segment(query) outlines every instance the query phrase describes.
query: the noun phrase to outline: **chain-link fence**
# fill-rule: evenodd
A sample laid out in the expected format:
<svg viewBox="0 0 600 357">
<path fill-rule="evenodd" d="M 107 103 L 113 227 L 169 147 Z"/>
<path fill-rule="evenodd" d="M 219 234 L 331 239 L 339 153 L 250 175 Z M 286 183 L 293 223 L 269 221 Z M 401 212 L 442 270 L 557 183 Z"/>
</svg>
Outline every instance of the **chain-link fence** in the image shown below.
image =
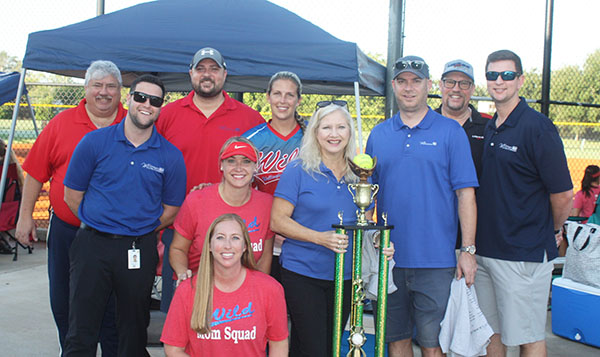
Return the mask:
<svg viewBox="0 0 600 357">
<path fill-rule="evenodd" d="M 507 0 L 502 5 L 507 9 L 516 9 L 505 20 L 488 1 L 465 0 L 458 6 L 453 2 L 443 2 L 435 0 L 403 0 L 404 22 L 402 37 L 404 54 L 414 54 L 423 57 L 429 64 L 434 84 L 431 95 L 440 95 L 437 85 L 445 62 L 458 58 L 469 61 L 474 67 L 476 84 L 475 95 L 478 99 L 472 103 L 481 112 L 494 113 L 493 103 L 485 99 L 488 95 L 485 87 L 484 70 L 486 55 L 503 47 L 510 49 L 522 56 L 526 81 L 520 93 L 531 101 L 530 105 L 536 110 L 540 110 L 543 57 L 546 0 L 521 1 Z M 597 42 L 594 29 L 597 11 L 593 10 L 597 5 L 587 0 L 572 0 L 568 2 L 556 2 L 554 10 L 551 87 L 549 116 L 555 123 L 563 140 L 575 189 L 578 191 L 585 167 L 591 164 L 600 165 L 600 51 L 592 46 Z M 325 3 L 321 0 L 288 1 L 276 0 L 276 2 L 344 40 L 358 42 L 359 46 L 378 61 L 385 59 L 389 0 L 368 2 L 369 16 L 365 16 L 365 1 L 331 0 Z M 81 85 L 43 85 L 27 84 L 40 131 L 55 114 L 77 104 L 84 95 Z M 360 97 L 363 147 L 372 128 L 384 118 L 384 100 L 380 97 Z M 35 130 L 28 109 L 24 105 L 20 112 L 14 146 L 21 163 L 35 139 Z M 350 112 L 356 116 L 354 96 L 339 97 L 320 95 L 304 95 L 299 111 L 307 120 L 314 110 L 317 101 L 331 99 L 344 99 L 348 101 Z M 243 98 L 245 103 L 261 112 L 266 119 L 270 118 L 270 110 L 263 93 L 246 93 Z M 0 137 L 7 139 L 14 104 L 0 105 Z M 47 185 L 45 185 L 34 215 L 42 227 L 48 211 Z M 167 103 L 180 98 L 187 93 L 168 93 Z M 440 98 L 429 98 L 429 104 L 433 109 L 439 106 Z M 490 24 L 490 16 L 501 23 L 501 30 Z"/>
<path fill-rule="evenodd" d="M 600 126 L 597 119 L 600 115 L 600 108 L 588 108 L 580 106 L 552 104 L 549 115 L 553 118 L 564 143 L 574 185 L 578 191 L 585 166 L 592 164 L 600 165 Z M 29 84 L 28 88 L 30 97 L 35 113 L 37 128 L 41 131 L 49 121 L 62 110 L 76 106 L 84 95 L 84 91 L 82 85 L 47 85 Z M 22 164 L 36 137 L 33 121 L 26 105 L 22 104 L 16 127 L 13 149 Z M 362 127 L 363 149 L 370 132 L 375 125 L 385 119 L 382 114 L 385 106 L 383 97 L 360 97 Z M 355 97 L 351 96 L 304 95 L 298 112 L 308 121 L 318 101 L 332 99 L 343 99 L 347 101 L 351 114 L 356 117 Z M 34 216 L 39 227 L 47 227 L 49 205 L 48 194 L 49 184 L 45 183 L 35 209 Z M 270 118 L 270 109 L 263 93 L 245 93 L 243 101 L 260 112 L 266 120 Z M 0 107 L 0 137 L 7 141 L 14 103 L 8 103 Z M 479 98 L 472 102 L 479 111 L 494 114 L 493 102 Z M 432 108 L 437 108 L 441 103 L 439 89 L 435 83 L 428 102 Z M 184 96 L 188 93 L 170 92 L 167 96 L 167 102 L 171 102 Z M 540 110 L 540 105 L 534 101 L 530 104 L 535 110 Z M 127 90 L 123 90 L 122 97 L 124 102 Z M 475 93 L 484 93 L 481 87 Z M 554 119 L 561 118 L 560 122 Z"/>
</svg>

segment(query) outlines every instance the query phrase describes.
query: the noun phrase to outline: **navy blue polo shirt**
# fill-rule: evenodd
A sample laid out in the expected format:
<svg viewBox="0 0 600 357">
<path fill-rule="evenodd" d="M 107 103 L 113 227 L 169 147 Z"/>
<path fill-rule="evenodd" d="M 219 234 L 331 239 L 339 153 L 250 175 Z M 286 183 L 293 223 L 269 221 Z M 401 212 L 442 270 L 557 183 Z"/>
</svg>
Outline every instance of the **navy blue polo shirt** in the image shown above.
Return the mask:
<svg viewBox="0 0 600 357">
<path fill-rule="evenodd" d="M 412 268 L 444 268 L 456 266 L 456 259 L 454 250 L 458 225 L 457 195 L 455 191 L 459 189 L 478 186 L 476 172 L 471 155 L 469 142 L 464 130 L 456 121 L 445 117 L 429 109 L 422 121 L 412 128 L 404 124 L 399 113 L 375 127 L 372 131 L 367 142 L 366 153 L 377 157 L 377 163 L 372 181 L 381 185 L 377 200 L 377 213 L 388 212 L 388 223 L 395 226 L 390 235 L 395 245 L 395 262 L 397 267 Z"/>
<path fill-rule="evenodd" d="M 162 204 L 180 206 L 185 198 L 186 176 L 185 166 L 181 152 L 153 129 L 151 137 L 136 149 L 124 136 L 124 120 L 117 125 L 99 129 L 86 134 L 76 148 L 71 159 L 63 185 L 72 189 L 85 192 L 83 199 L 78 211 L 81 221 L 103 232 L 126 235 L 142 235 L 150 232 L 160 225 L 159 219 L 163 211 Z"/>
<path fill-rule="evenodd" d="M 294 205 L 291 218 L 302 226 L 321 232 L 333 230 L 332 225 L 339 224 L 338 211 L 343 211 L 344 224 L 352 224 L 356 223 L 356 212 L 357 208 L 348 189 L 348 184 L 344 178 L 338 181 L 333 172 L 321 162 L 320 169 L 321 173 L 309 173 L 302 168 L 302 161 L 298 158 L 287 165 L 282 175 L 273 196 L 284 199 Z M 335 253 L 326 247 L 312 243 L 293 239 L 286 239 L 283 244 L 280 259 L 282 266 L 286 269 L 308 277 L 325 280 L 334 280 L 335 270 Z M 347 232 L 350 239 L 344 262 L 344 279 L 351 279 L 352 273 L 352 232 Z"/>
<path fill-rule="evenodd" d="M 514 261 L 542 262 L 545 251 L 549 261 L 557 256 L 557 249 L 553 232 L 554 226 L 549 194 L 568 191 L 573 187 L 562 142 L 557 130 L 549 118 L 529 107 L 522 97 L 519 103 L 501 126 L 497 128 L 495 122 L 497 115 L 490 121 L 485 130 L 482 176 L 477 194 L 478 212 L 477 237 L 477 254 L 488 257 Z"/>
</svg>

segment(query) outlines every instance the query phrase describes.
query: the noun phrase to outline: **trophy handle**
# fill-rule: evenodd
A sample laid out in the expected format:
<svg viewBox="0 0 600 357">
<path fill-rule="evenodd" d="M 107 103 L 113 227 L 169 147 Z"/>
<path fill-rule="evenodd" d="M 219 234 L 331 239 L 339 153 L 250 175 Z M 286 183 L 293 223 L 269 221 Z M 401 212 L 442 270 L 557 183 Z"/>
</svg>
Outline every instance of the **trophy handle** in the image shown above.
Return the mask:
<svg viewBox="0 0 600 357">
<path fill-rule="evenodd" d="M 356 202 L 356 196 L 354 191 L 353 193 L 353 188 L 356 192 L 357 186 L 357 184 L 348 184 L 347 186 L 348 190 L 353 198 L 353 202 L 357 203 Z"/>
<path fill-rule="evenodd" d="M 378 184 L 375 184 L 371 185 L 372 190 L 371 201 L 372 202 L 376 194 L 377 194 L 379 190 L 379 186 Z"/>
</svg>

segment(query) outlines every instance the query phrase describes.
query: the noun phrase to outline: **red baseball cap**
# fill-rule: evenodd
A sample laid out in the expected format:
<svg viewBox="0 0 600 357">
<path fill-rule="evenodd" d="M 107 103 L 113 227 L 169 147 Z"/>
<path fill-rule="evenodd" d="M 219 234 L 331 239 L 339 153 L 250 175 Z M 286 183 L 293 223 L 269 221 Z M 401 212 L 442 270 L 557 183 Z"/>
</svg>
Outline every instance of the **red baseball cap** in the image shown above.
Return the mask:
<svg viewBox="0 0 600 357">
<path fill-rule="evenodd" d="M 247 143 L 243 142 L 233 142 L 225 149 L 221 155 L 220 159 L 223 160 L 236 155 L 242 155 L 256 163 L 257 161 L 256 151 L 252 146 Z"/>
</svg>

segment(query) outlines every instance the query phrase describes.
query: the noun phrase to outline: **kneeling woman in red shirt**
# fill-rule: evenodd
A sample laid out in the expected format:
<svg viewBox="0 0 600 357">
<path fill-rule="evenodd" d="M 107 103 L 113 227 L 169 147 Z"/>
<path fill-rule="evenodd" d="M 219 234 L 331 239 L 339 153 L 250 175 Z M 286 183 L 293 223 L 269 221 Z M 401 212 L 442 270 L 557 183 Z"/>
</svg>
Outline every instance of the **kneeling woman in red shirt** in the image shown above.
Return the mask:
<svg viewBox="0 0 600 357">
<path fill-rule="evenodd" d="M 174 295 L 164 326 L 161 340 L 164 344 L 166 356 L 266 356 L 266 348 L 268 342 L 270 357 L 288 356 L 288 335 L 286 305 L 282 286 L 271 277 L 256 270 L 254 258 L 251 252 L 248 232 L 241 218 L 235 214 L 223 214 L 210 225 L 201 255 L 197 279 L 188 279 L 179 286 Z"/>
</svg>

